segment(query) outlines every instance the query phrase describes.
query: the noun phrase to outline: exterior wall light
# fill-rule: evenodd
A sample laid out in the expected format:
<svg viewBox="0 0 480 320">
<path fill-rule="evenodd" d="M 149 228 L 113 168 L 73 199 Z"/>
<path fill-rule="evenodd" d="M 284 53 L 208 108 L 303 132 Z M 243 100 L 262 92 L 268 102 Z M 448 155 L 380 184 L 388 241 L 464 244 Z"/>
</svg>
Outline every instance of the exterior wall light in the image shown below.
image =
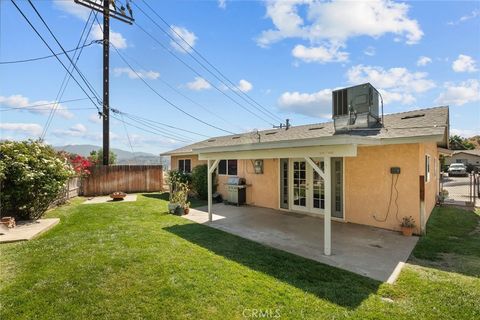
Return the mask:
<svg viewBox="0 0 480 320">
<path fill-rule="evenodd" d="M 257 160 L 259 159 L 255 160 L 254 161 L 254 168 L 255 174 L 263 174 L 263 160 Z"/>
</svg>

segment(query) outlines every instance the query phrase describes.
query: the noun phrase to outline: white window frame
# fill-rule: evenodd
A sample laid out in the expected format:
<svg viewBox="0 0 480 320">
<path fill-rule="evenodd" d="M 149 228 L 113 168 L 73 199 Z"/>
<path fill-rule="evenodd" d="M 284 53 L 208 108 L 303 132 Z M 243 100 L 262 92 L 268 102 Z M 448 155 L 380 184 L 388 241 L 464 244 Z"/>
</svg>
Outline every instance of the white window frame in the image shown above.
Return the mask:
<svg viewBox="0 0 480 320">
<path fill-rule="evenodd" d="M 426 154 L 425 157 L 425 181 L 426 183 L 430 182 L 430 165 L 431 159 L 430 155 Z"/>
<path fill-rule="evenodd" d="M 177 160 L 178 162 L 177 161 L 178 166 L 178 170 L 185 173 L 190 173 L 192 172 L 192 160 L 189 158 L 182 158 Z M 185 171 L 185 161 L 188 161 L 186 160 L 190 161 L 190 170 L 188 171 L 189 172 Z M 183 168 L 180 167 L 180 161 L 183 161 Z"/>
<path fill-rule="evenodd" d="M 225 161 L 226 168 L 225 166 L 226 173 L 224 174 L 219 172 L 220 167 L 220 163 L 218 164 L 217 169 L 217 174 L 220 176 L 237 176 L 238 174 L 238 160 L 236 159 L 229 159 L 227 160 L 220 160 L 221 163 L 221 161 Z M 229 170 L 228 169 L 228 161 L 236 161 L 237 163 L 237 173 L 235 174 L 230 174 Z"/>
</svg>

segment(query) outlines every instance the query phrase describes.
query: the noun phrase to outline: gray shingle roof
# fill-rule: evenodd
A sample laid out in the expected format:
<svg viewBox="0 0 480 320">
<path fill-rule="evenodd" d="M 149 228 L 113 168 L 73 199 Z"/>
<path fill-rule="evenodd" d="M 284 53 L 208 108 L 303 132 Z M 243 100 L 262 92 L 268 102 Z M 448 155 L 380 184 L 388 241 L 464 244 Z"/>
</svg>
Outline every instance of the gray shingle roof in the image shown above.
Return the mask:
<svg viewBox="0 0 480 320">
<path fill-rule="evenodd" d="M 440 107 L 430 108 L 385 115 L 384 118 L 384 127 L 376 129 L 363 129 L 353 130 L 347 133 L 335 134 L 333 122 L 320 123 L 296 126 L 292 126 L 288 130 L 282 129 L 272 129 L 246 133 L 216 137 L 185 146 L 162 154 L 163 155 L 185 154 L 194 153 L 196 149 L 242 145 L 276 142 L 295 140 L 333 137 L 338 136 L 347 137 L 365 137 L 369 139 L 382 139 L 405 138 L 439 135 L 448 136 L 448 106 L 442 106 Z M 443 145 L 446 146 L 446 139 Z"/>
</svg>

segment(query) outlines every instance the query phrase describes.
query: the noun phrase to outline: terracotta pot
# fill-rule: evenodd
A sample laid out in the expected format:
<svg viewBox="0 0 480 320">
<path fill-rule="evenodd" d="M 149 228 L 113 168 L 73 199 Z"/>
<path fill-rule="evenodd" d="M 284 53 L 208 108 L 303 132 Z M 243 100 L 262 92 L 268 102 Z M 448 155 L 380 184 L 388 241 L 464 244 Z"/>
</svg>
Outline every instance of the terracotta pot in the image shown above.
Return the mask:
<svg viewBox="0 0 480 320">
<path fill-rule="evenodd" d="M 184 208 L 184 213 L 186 216 L 189 212 L 189 208 Z"/>
<path fill-rule="evenodd" d="M 413 233 L 413 229 L 415 228 L 409 227 L 401 227 L 402 231 L 402 234 L 405 236 L 412 236 Z"/>
<path fill-rule="evenodd" d="M 114 200 L 122 200 L 126 197 L 126 193 L 120 192 L 115 192 L 111 194 L 110 193 L 110 197 Z"/>
</svg>

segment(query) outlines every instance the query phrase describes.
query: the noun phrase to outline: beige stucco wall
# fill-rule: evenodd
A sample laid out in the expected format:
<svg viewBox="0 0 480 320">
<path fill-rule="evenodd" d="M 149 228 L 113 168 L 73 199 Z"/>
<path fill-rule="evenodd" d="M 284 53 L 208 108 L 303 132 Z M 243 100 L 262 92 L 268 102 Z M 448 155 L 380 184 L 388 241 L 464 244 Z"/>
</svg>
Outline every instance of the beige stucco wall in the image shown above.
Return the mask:
<svg viewBox="0 0 480 320">
<path fill-rule="evenodd" d="M 405 144 L 401 145 L 390 145 L 366 147 L 358 147 L 357 157 L 345 158 L 345 221 L 395 230 L 400 230 L 399 221 L 404 216 L 412 216 L 418 223 L 419 219 L 419 181 L 418 164 L 419 144 Z M 397 181 L 398 197 L 397 201 L 398 207 L 398 215 L 395 203 L 396 192 L 393 188 L 390 210 L 386 218 L 389 202 L 392 176 L 390 172 L 390 167 L 400 167 L 401 171 Z M 375 221 L 374 216 L 379 220 L 387 220 L 384 222 Z"/>
<path fill-rule="evenodd" d="M 279 196 L 278 188 L 279 184 L 279 176 L 278 159 L 264 159 L 264 170 L 263 174 L 255 174 L 251 160 L 238 160 L 237 165 L 237 176 L 245 178 L 248 185 L 247 192 L 247 204 L 263 207 L 274 208 L 278 208 Z M 192 163 L 192 169 L 199 164 L 205 164 L 208 162 L 204 160 L 198 160 L 198 156 L 194 155 L 189 156 L 171 156 L 171 169 L 178 169 L 178 159 L 191 159 Z M 222 194 L 223 197 L 226 198 L 226 183 L 229 176 L 221 175 L 217 175 L 217 191 Z"/>
<path fill-rule="evenodd" d="M 425 155 L 430 155 L 430 181 L 425 183 L 425 208 L 426 222 L 435 206 L 438 192 L 439 184 L 439 156 L 437 147 L 435 143 L 426 143 L 419 145 L 419 167 L 420 171 L 419 175 L 425 176 L 426 172 L 425 163 Z"/>
<path fill-rule="evenodd" d="M 424 158 L 426 153 L 431 156 L 431 180 L 425 184 L 425 211 L 427 220 L 435 205 L 438 188 L 439 171 L 438 162 L 439 157 L 436 143 L 406 144 L 358 147 L 357 157 L 344 157 L 344 211 L 345 221 L 394 230 L 400 230 L 400 222 L 403 216 L 413 216 L 417 225 L 416 234 L 420 233 L 420 213 L 419 176 L 425 174 Z M 264 174 L 255 174 L 251 160 L 238 160 L 238 166 L 237 175 L 245 178 L 248 185 L 247 192 L 247 203 L 251 205 L 279 209 L 279 159 L 264 159 Z M 398 214 L 395 202 L 396 192 L 393 188 L 390 210 L 385 222 L 375 220 L 374 216 L 379 220 L 384 220 L 387 213 L 391 189 L 390 167 L 400 167 L 401 171 L 397 183 L 398 197 L 396 202 L 398 206 Z M 191 158 L 192 162 L 192 168 L 199 164 L 205 164 L 207 161 L 199 161 L 197 156 L 172 156 L 172 169 L 177 169 L 179 159 Z M 227 176 L 217 175 L 217 191 L 226 197 L 226 188 Z"/>
<path fill-rule="evenodd" d="M 204 160 L 199 160 L 197 155 L 189 155 L 187 156 L 171 156 L 171 169 L 173 170 L 177 170 L 178 168 L 178 160 L 183 159 L 191 159 L 191 167 L 192 169 L 198 165 L 201 164 L 205 164 L 208 162 Z"/>
</svg>

